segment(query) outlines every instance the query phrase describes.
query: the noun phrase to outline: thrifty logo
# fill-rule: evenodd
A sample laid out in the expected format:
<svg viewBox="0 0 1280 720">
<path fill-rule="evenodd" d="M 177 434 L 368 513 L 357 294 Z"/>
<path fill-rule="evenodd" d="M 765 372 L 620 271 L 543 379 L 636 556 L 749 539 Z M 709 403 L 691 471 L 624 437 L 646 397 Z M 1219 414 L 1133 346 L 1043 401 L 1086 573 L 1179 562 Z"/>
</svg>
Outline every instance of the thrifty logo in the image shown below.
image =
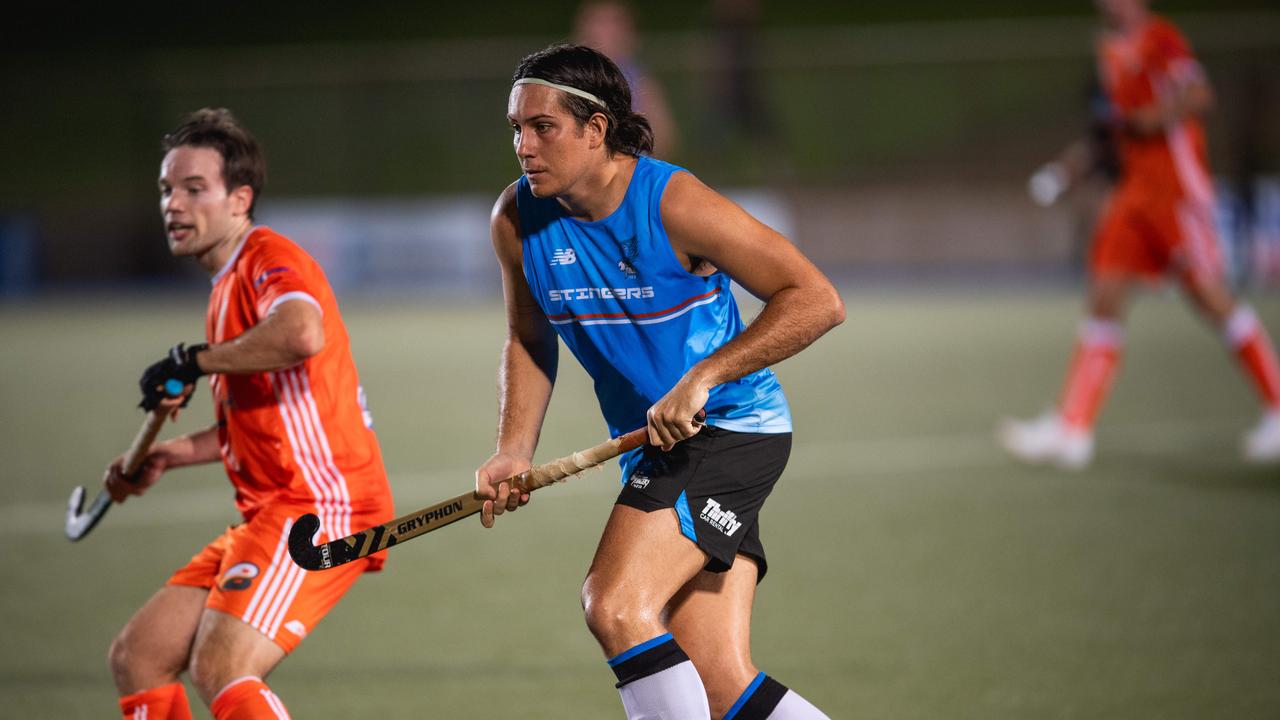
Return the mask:
<svg viewBox="0 0 1280 720">
<path fill-rule="evenodd" d="M 732 536 L 736 530 L 740 528 L 742 524 L 737 518 L 735 513 L 729 510 L 723 509 L 719 503 L 713 499 L 708 499 L 706 505 L 701 512 L 700 517 L 721 531 L 727 536 Z"/>
</svg>

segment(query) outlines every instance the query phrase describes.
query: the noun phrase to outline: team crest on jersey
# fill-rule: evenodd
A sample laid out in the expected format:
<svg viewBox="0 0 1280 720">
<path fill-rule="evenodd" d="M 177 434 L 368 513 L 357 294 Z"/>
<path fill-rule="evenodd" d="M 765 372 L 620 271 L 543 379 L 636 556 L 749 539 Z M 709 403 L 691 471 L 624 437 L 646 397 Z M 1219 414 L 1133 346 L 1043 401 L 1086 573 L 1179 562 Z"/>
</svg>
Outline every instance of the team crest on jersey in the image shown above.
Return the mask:
<svg viewBox="0 0 1280 720">
<path fill-rule="evenodd" d="M 577 262 L 576 251 L 571 247 L 566 249 L 554 249 L 550 266 L 565 265 L 570 265 Z"/>
<path fill-rule="evenodd" d="M 637 274 L 634 264 L 638 257 L 638 241 L 635 237 L 622 241 L 620 244 L 623 254 L 617 265 L 619 269 L 629 278 L 635 278 Z"/>
<path fill-rule="evenodd" d="M 223 591 L 240 591 L 248 589 L 252 584 L 254 580 L 260 573 L 260 569 L 252 562 L 240 562 L 228 569 L 221 579 L 220 586 Z"/>
</svg>

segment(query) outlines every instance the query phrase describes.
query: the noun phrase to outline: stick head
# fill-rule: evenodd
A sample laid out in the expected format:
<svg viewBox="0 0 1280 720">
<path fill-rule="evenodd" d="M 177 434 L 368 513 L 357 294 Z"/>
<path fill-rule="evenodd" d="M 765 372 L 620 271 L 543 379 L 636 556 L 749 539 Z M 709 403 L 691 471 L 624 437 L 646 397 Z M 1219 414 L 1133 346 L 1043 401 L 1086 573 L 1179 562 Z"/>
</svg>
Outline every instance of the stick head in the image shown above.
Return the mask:
<svg viewBox="0 0 1280 720">
<path fill-rule="evenodd" d="M 112 501 L 109 494 L 103 489 L 86 511 L 82 511 L 84 498 L 86 494 L 84 486 L 76 486 L 69 497 L 65 528 L 65 533 L 69 540 L 76 542 L 88 534 L 104 516 Z"/>
<path fill-rule="evenodd" d="M 289 552 L 295 563 L 307 570 L 327 569 L 333 565 L 331 554 L 328 544 L 315 545 L 314 540 L 320 529 L 320 519 L 314 514 L 305 514 L 295 521 L 290 531 L 288 543 Z"/>
</svg>

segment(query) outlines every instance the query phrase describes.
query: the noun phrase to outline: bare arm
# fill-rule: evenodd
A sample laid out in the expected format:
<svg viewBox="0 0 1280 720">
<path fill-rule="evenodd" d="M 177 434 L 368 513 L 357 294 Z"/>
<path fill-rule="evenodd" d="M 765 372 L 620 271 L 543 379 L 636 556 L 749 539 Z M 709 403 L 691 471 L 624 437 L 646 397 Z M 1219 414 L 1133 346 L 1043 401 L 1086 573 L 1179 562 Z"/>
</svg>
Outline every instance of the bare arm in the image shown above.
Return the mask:
<svg viewBox="0 0 1280 720">
<path fill-rule="evenodd" d="M 510 489 L 500 481 L 524 470 L 530 466 L 555 381 L 558 363 L 558 341 L 554 331 L 532 294 L 524 275 L 522 251 L 513 185 L 498 199 L 491 217 L 491 237 L 502 274 L 507 323 L 507 334 L 500 360 L 498 383 L 499 418 L 496 453 L 476 471 L 476 492 L 482 496 L 495 499 L 494 503 L 486 502 L 481 514 L 482 525 L 492 527 L 494 515 L 528 501 L 528 495 L 510 494 Z"/>
<path fill-rule="evenodd" d="M 123 456 L 116 458 L 108 468 L 102 480 L 115 501 L 122 502 L 130 495 L 142 495 L 168 469 L 218 461 L 221 457 L 216 425 L 208 428 L 159 443 L 152 448 L 139 468 L 133 480 L 126 479 L 122 472 Z"/>
<path fill-rule="evenodd" d="M 1163 96 L 1155 102 L 1132 111 L 1124 118 L 1126 129 L 1137 135 L 1144 136 L 1158 135 L 1184 119 L 1205 114 L 1213 107 L 1214 95 L 1208 80 L 1201 74 L 1183 78 L 1181 82 L 1175 84 L 1172 91 Z"/>
<path fill-rule="evenodd" d="M 276 370 L 293 366 L 320 352 L 325 344 L 322 311 L 306 300 L 296 299 L 281 303 L 259 323 L 234 339 L 213 345 L 197 355 L 197 362 L 204 373 L 243 374 Z"/>
<path fill-rule="evenodd" d="M 677 257 L 690 269 L 698 260 L 708 262 L 723 271 L 766 304 L 760 314 L 741 334 L 689 369 L 673 390 L 649 411 L 651 441 L 667 447 L 697 430 L 689 420 L 701 408 L 711 388 L 770 366 L 799 352 L 845 319 L 844 304 L 830 281 L 785 238 L 685 172 L 672 176 L 661 203 L 662 218 Z"/>
<path fill-rule="evenodd" d="M 1095 139 L 1091 137 L 1083 137 L 1071 143 L 1056 158 L 1037 169 L 1028 180 L 1028 192 L 1034 202 L 1043 207 L 1050 207 L 1067 191 L 1092 174 L 1100 162 L 1101 153 Z"/>
<path fill-rule="evenodd" d="M 499 419 L 497 451 L 530 460 L 536 448 L 542 423 L 551 395 L 558 367 L 558 338 L 534 298 L 523 273 L 521 244 L 513 192 L 509 191 L 499 202 L 492 219 L 492 238 L 502 273 L 507 322 L 507 336 L 503 348 L 499 373 Z"/>
</svg>

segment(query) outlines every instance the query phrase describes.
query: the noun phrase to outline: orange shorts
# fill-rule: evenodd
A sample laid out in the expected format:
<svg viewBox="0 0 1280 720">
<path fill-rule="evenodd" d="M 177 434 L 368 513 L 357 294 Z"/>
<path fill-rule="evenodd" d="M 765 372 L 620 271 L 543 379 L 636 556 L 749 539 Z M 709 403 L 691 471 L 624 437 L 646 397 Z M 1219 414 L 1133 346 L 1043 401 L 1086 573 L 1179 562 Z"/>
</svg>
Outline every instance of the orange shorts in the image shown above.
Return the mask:
<svg viewBox="0 0 1280 720">
<path fill-rule="evenodd" d="M 271 639 L 287 653 L 292 651 L 349 589 L 363 572 L 381 569 L 385 552 L 324 571 L 307 572 L 293 562 L 287 550 L 287 539 L 295 518 L 315 510 L 313 505 L 281 505 L 264 507 L 250 521 L 230 528 L 194 556 L 189 563 L 171 576 L 166 584 L 201 587 L 210 590 L 204 606 L 239 618 Z M 352 518 L 353 526 L 365 527 L 365 519 L 357 515 Z M 367 519 L 368 526 L 384 521 L 386 517 Z"/>
<path fill-rule="evenodd" d="M 1220 282 L 1224 276 L 1224 267 L 1211 208 L 1176 194 L 1151 194 L 1132 191 L 1122 187 L 1113 193 L 1106 206 L 1094 236 L 1090 260 L 1091 271 L 1095 274 L 1117 273 L 1159 279 L 1172 272 L 1195 279 Z"/>
</svg>

